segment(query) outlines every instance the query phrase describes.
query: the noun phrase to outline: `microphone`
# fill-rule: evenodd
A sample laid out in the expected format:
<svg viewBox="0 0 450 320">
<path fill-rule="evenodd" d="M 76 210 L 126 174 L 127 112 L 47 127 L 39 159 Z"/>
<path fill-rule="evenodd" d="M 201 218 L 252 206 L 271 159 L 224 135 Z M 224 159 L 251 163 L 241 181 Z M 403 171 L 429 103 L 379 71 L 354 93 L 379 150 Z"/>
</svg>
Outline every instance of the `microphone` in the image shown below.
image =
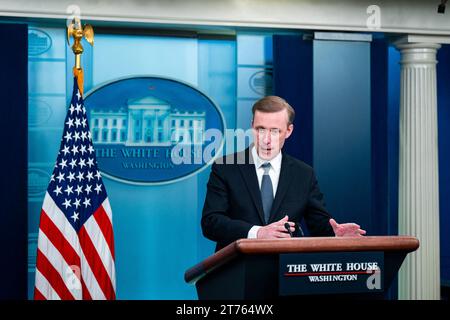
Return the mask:
<svg viewBox="0 0 450 320">
<path fill-rule="evenodd" d="M 290 229 L 290 225 L 287 221 L 284 225 L 284 226 L 290 235 L 292 238 L 293 236 L 293 234 Z"/>
</svg>

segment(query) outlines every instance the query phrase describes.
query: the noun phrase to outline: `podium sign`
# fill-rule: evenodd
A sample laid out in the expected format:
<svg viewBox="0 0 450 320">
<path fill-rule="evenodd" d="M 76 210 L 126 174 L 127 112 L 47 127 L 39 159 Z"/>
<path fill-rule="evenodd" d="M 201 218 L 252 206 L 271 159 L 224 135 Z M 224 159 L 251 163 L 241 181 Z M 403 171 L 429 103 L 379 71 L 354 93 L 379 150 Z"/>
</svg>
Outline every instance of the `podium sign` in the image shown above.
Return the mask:
<svg viewBox="0 0 450 320">
<path fill-rule="evenodd" d="M 384 252 L 322 252 L 318 253 L 294 253 L 280 254 L 279 259 L 279 296 L 300 295 L 333 294 L 345 292 L 348 293 L 368 293 L 383 292 L 384 274 Z"/>
</svg>

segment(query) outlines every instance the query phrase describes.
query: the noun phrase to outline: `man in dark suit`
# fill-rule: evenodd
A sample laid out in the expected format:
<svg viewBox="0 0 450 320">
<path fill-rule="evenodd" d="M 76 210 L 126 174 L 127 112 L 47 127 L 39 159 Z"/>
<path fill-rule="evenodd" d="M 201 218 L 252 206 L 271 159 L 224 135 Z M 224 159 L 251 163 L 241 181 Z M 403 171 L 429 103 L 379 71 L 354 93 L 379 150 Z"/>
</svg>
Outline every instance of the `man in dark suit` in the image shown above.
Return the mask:
<svg viewBox="0 0 450 320">
<path fill-rule="evenodd" d="M 256 102 L 252 108 L 253 116 L 252 124 L 254 144 L 242 152 L 219 159 L 213 164 L 208 184 L 201 222 L 203 234 L 209 239 L 217 242 L 216 251 L 241 238 L 285 238 L 291 236 L 288 229 L 292 232 L 301 232 L 300 221 L 304 218 L 311 236 L 360 236 L 366 233 L 355 223 L 338 224 L 326 210 L 314 171 L 311 167 L 281 151 L 285 141 L 293 131 L 294 110 L 284 99 L 274 96 L 268 96 Z"/>
</svg>

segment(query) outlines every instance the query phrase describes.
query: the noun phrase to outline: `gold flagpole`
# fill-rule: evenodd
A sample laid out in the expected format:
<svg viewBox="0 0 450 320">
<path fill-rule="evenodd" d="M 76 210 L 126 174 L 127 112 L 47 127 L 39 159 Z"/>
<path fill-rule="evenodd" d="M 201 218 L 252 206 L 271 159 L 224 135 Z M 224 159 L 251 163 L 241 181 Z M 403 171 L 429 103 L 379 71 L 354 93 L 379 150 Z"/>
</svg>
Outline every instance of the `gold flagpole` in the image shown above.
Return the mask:
<svg viewBox="0 0 450 320">
<path fill-rule="evenodd" d="M 81 66 L 81 55 L 83 52 L 83 47 L 81 41 L 83 37 L 92 45 L 94 44 L 94 32 L 92 26 L 88 24 L 83 27 L 79 18 L 75 17 L 72 21 L 67 28 L 67 42 L 70 47 L 70 39 L 71 37 L 75 40 L 71 48 L 75 55 L 75 65 L 73 69 L 74 75 L 77 79 L 78 84 L 81 94 L 83 94 L 83 72 Z"/>
</svg>

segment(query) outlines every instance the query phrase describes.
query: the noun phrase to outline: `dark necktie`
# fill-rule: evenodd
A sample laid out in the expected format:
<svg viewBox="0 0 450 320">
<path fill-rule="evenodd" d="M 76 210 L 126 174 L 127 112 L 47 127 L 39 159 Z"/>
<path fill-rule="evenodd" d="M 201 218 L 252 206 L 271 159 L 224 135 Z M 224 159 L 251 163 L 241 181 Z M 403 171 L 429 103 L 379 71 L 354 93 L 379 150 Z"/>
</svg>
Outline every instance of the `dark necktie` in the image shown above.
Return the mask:
<svg viewBox="0 0 450 320">
<path fill-rule="evenodd" d="M 264 212 L 265 222 L 268 223 L 271 209 L 273 201 L 273 188 L 271 179 L 269 175 L 269 171 L 271 166 L 270 163 L 265 163 L 261 166 L 264 170 L 264 172 L 261 185 L 261 195 L 263 207 Z"/>
</svg>

